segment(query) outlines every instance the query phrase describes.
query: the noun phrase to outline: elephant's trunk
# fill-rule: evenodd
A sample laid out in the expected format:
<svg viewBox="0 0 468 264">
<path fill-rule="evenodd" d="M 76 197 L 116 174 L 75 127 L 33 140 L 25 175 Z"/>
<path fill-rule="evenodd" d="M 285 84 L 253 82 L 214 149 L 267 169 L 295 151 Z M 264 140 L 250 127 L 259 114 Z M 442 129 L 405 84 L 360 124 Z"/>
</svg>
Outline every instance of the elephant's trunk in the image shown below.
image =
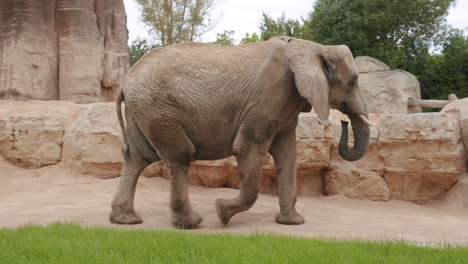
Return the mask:
<svg viewBox="0 0 468 264">
<path fill-rule="evenodd" d="M 348 122 L 342 120 L 342 131 L 340 140 L 339 145 L 339 153 L 342 158 L 348 161 L 354 161 L 358 160 L 363 157 L 367 150 L 369 142 L 369 138 L 370 132 L 369 126 L 363 121 L 359 118 L 357 114 L 349 114 L 348 117 L 350 118 L 354 136 L 354 146 L 350 151 L 347 146 L 348 142 L 348 127 L 347 129 Z"/>
</svg>

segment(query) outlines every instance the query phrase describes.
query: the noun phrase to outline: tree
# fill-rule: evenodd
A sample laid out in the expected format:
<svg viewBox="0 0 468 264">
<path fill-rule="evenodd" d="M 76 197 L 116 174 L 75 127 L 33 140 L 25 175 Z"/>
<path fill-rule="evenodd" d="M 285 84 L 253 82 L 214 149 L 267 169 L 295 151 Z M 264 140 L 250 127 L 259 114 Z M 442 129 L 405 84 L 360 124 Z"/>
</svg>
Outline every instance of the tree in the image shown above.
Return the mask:
<svg viewBox="0 0 468 264">
<path fill-rule="evenodd" d="M 231 30 L 231 31 L 226 30 L 222 32 L 224 33 L 217 33 L 217 37 L 216 41 L 209 43 L 212 44 L 223 46 L 230 46 L 235 45 L 235 41 L 233 37 L 231 36 L 236 32 Z"/>
<path fill-rule="evenodd" d="M 436 54 L 428 55 L 424 63 L 421 63 L 418 74 L 422 88 L 422 96 L 425 98 L 430 98 L 447 99 L 447 95 L 454 92 L 459 98 L 468 97 L 468 35 L 463 30 L 453 29 L 448 32 L 447 37 L 443 43 L 442 54 Z"/>
<path fill-rule="evenodd" d="M 155 44 L 151 44 L 148 40 L 144 39 L 136 39 L 130 44 L 128 50 L 130 58 L 130 62 L 131 66 L 137 62 L 142 56 L 152 49 L 159 46 Z"/>
<path fill-rule="evenodd" d="M 302 21 L 286 18 L 284 14 L 276 20 L 264 13 L 262 15 L 262 20 L 260 25 L 261 37 L 262 40 L 267 40 L 272 37 L 279 36 L 288 36 L 305 39 L 310 39 L 310 32 L 307 21 Z"/>
<path fill-rule="evenodd" d="M 140 5 L 142 13 L 142 21 L 150 27 L 162 46 L 169 45 L 186 41 L 192 41 L 213 28 L 214 24 L 210 17 L 210 13 L 216 4 L 216 0 L 135 0 Z"/>
<path fill-rule="evenodd" d="M 384 61 L 392 67 L 407 69 L 418 51 L 434 44 L 433 38 L 441 31 L 450 6 L 456 1 L 454 0 L 415 0 L 411 1 L 403 0 L 317 0 L 314 5 L 314 10 L 310 15 L 309 30 L 315 41 L 325 44 L 347 44 L 355 55 L 369 55 Z"/>
<path fill-rule="evenodd" d="M 441 82 L 447 85 L 445 89 L 446 93 L 454 93 L 461 98 L 464 97 L 468 97 L 468 35 L 463 30 L 453 30 L 450 34 L 443 46 L 443 60 L 441 64 L 440 72 L 447 78 Z"/>
<path fill-rule="evenodd" d="M 258 34 L 254 33 L 250 36 L 249 32 L 248 34 L 247 32 L 245 36 L 243 39 L 241 39 L 240 43 L 242 44 L 246 44 L 255 42 L 260 41 L 260 36 L 259 38 Z"/>
</svg>

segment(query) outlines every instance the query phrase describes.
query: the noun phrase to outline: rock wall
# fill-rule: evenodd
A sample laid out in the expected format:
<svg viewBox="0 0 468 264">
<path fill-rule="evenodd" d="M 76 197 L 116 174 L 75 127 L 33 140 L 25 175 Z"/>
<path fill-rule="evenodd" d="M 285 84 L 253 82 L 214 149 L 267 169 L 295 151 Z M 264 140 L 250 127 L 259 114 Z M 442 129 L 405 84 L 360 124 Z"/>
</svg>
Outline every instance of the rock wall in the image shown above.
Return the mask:
<svg viewBox="0 0 468 264">
<path fill-rule="evenodd" d="M 371 113 L 398 114 L 417 113 L 422 112 L 421 107 L 407 107 L 408 97 L 416 99 L 421 99 L 421 95 L 419 82 L 415 76 L 408 72 L 400 70 L 393 70 L 384 63 L 374 58 L 366 56 L 360 56 L 355 58 L 356 63 L 359 71 L 359 84 L 364 98 L 367 104 L 368 110 Z"/>
<path fill-rule="evenodd" d="M 462 98 L 464 99 L 457 100 L 450 103 L 445 106 L 442 110 L 442 112 L 446 112 L 447 113 L 451 116 L 458 121 L 462 135 L 462 143 L 464 146 L 467 159 L 467 168 L 468 166 L 468 98 Z"/>
<path fill-rule="evenodd" d="M 42 100 L 69 100 L 79 103 L 85 103 L 114 100 L 114 93 L 119 86 L 120 80 L 129 68 L 129 58 L 127 50 L 127 40 L 126 17 L 122 0 L 0 0 L 0 99 L 17 100 L 37 99 Z"/>
<path fill-rule="evenodd" d="M 341 194 L 352 198 L 378 200 L 398 199 L 416 202 L 421 202 L 442 197 L 459 179 L 466 167 L 466 159 L 463 138 L 468 132 L 468 127 L 464 123 L 468 119 L 465 114 L 468 109 L 467 98 L 448 105 L 446 111 L 439 113 L 421 113 L 408 115 L 388 114 L 370 114 L 370 120 L 378 125 L 371 128 L 371 139 L 368 153 L 358 162 L 347 162 L 339 157 L 337 149 L 338 140 L 341 132 L 340 120 L 348 118 L 337 111 L 332 111 L 329 121 L 322 122 L 312 113 L 301 114 L 297 130 L 297 172 L 299 193 L 305 195 L 314 195 L 323 194 L 330 195 Z M 4 101 L 0 107 L 0 154 L 16 165 L 28 168 L 37 168 L 49 165 L 59 164 L 78 171 L 84 174 L 104 178 L 119 177 L 122 164 L 120 131 L 113 103 L 100 103 L 80 105 L 65 101 L 30 101 L 26 102 Z M 189 172 L 190 183 L 212 187 L 238 187 L 239 183 L 237 164 L 234 157 L 222 160 L 192 162 Z M 261 179 L 261 193 L 277 194 L 277 182 L 272 157 L 265 160 L 263 175 Z M 167 169 L 163 163 L 157 162 L 148 167 L 142 174 L 147 177 L 158 176 L 167 177 Z"/>
</svg>

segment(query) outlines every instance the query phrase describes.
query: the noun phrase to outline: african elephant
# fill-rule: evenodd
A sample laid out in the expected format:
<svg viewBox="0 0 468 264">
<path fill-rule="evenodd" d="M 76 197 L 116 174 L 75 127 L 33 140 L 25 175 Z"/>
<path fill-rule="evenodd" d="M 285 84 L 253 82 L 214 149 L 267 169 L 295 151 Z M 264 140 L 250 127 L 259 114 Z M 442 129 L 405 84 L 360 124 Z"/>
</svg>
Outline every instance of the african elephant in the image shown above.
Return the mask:
<svg viewBox="0 0 468 264">
<path fill-rule="evenodd" d="M 330 108 L 338 109 L 349 116 L 354 134 L 354 147 L 349 150 L 347 144 L 347 123 L 343 123 L 339 151 L 344 159 L 353 161 L 362 157 L 367 149 L 369 137 L 369 124 L 366 107 L 358 86 L 358 71 L 351 52 L 346 46 L 324 46 L 314 42 L 287 37 L 277 37 L 266 41 L 237 46 L 217 46 L 199 43 L 184 43 L 152 50 L 137 62 L 129 71 L 123 82 L 117 98 L 116 106 L 123 137 L 123 155 L 124 159 L 120 184 L 113 200 L 110 222 L 122 224 L 135 224 L 143 222 L 134 209 L 134 198 L 136 185 L 140 172 L 152 162 L 162 160 L 166 162 L 170 172 L 171 190 L 170 205 L 173 225 L 180 228 L 196 228 L 203 220 L 192 208 L 189 201 L 187 175 L 190 161 L 222 159 L 234 155 L 238 162 L 240 178 L 240 193 L 235 199 L 218 199 L 215 204 L 219 220 L 226 225 L 235 214 L 249 209 L 257 199 L 262 165 L 268 152 L 272 155 L 277 169 L 280 211 L 276 216 L 276 222 L 282 224 L 302 224 L 305 219 L 295 210 L 296 194 L 296 144 L 295 130 L 300 112 L 308 112 L 313 108 L 321 120 L 328 119 Z M 121 101 L 125 102 L 125 126 L 121 112 Z"/>
</svg>

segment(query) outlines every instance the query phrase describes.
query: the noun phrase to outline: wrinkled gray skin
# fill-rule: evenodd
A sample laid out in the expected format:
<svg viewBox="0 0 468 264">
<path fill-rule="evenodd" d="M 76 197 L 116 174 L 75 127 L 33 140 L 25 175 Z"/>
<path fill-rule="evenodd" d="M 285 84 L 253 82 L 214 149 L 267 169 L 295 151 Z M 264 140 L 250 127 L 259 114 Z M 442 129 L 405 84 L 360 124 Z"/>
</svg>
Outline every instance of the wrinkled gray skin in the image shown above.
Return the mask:
<svg viewBox="0 0 468 264">
<path fill-rule="evenodd" d="M 352 54 L 346 46 L 323 46 L 313 42 L 285 37 L 281 37 L 262 42 L 233 47 L 222 47 L 198 43 L 185 43 L 152 50 L 134 65 L 125 78 L 117 102 L 117 110 L 123 133 L 124 146 L 123 151 L 124 160 L 121 180 L 112 203 L 111 222 L 122 224 L 135 224 L 143 222 L 134 209 L 134 198 L 136 185 L 140 172 L 150 163 L 160 160 L 166 161 L 170 170 L 172 223 L 179 228 L 196 228 L 203 220 L 192 208 L 189 201 L 187 175 L 190 161 L 222 159 L 234 155 L 238 161 L 240 176 L 240 193 L 235 199 L 217 199 L 216 204 L 217 213 L 221 222 L 225 224 L 237 213 L 248 210 L 256 201 L 259 189 L 259 179 L 267 152 L 272 155 L 277 169 L 280 211 L 276 216 L 276 222 L 283 224 L 302 224 L 305 219 L 295 210 L 296 194 L 296 142 L 295 130 L 300 112 L 310 111 L 312 106 L 322 120 L 328 119 L 330 107 L 337 109 L 349 116 L 355 137 L 354 149 L 347 150 L 347 129 L 345 125 L 346 139 L 341 141 L 339 149 L 342 156 L 349 160 L 360 159 L 367 149 L 370 128 L 355 115 L 360 114 L 367 116 L 367 111 L 357 83 L 358 73 Z M 121 101 L 126 104 L 125 127 L 121 113 Z"/>
</svg>

